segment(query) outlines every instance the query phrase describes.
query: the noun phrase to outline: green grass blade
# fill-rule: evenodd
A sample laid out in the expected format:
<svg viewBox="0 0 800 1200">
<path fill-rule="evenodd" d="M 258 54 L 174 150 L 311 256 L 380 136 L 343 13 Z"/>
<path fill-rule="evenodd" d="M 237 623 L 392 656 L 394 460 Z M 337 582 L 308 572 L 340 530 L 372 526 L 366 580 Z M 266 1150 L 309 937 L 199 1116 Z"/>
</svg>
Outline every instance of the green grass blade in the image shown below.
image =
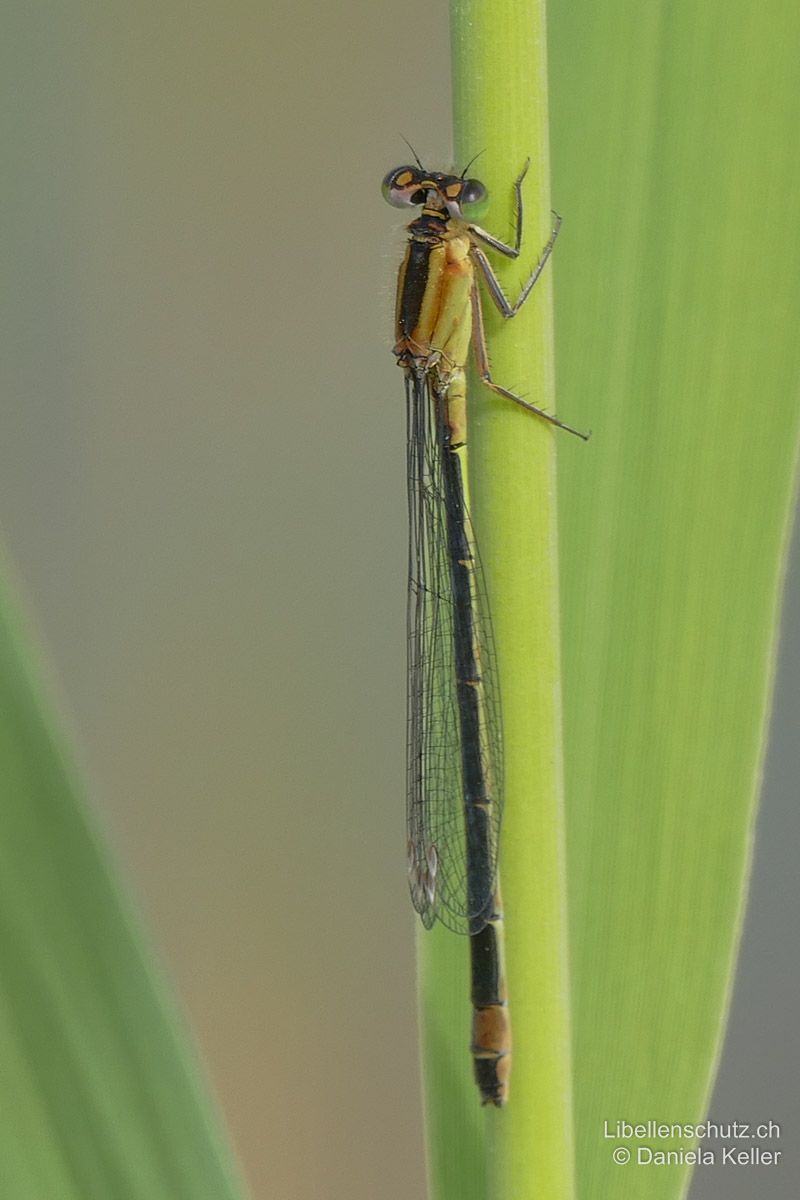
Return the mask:
<svg viewBox="0 0 800 1200">
<path fill-rule="evenodd" d="M 6 593 L 0 594 L 0 926 L 0 1052 L 3 1104 L 0 1126 L 0 1194 L 9 1200 L 233 1200 L 243 1194 L 172 1011 L 83 813 L 71 764 L 53 732 L 25 647 L 26 639 Z"/>
<path fill-rule="evenodd" d="M 722 1036 L 742 916 L 772 677 L 780 587 L 795 480 L 800 367 L 797 197 L 800 192 L 796 47 L 800 40 L 800 9 L 786 0 L 756 8 L 744 0 L 647 3 L 612 0 L 598 8 L 557 2 L 550 10 L 554 201 L 566 217 L 555 266 L 559 404 L 595 429 L 589 455 L 562 457 L 560 477 L 566 768 L 579 1195 L 598 1200 L 667 1200 L 682 1194 L 689 1173 L 682 1167 L 616 1167 L 602 1135 L 604 1119 L 695 1121 L 705 1110 Z"/>
<path fill-rule="evenodd" d="M 564 870 L 554 432 L 540 420 L 476 385 L 473 377 L 470 416 L 470 468 L 476 528 L 489 587 L 502 686 L 506 771 L 506 814 L 502 852 L 503 895 L 507 914 L 507 957 L 514 1044 L 510 1105 L 503 1111 L 480 1109 L 467 1054 L 469 1019 L 466 943 L 448 934 L 421 937 L 423 1036 L 432 1196 L 482 1200 L 484 1196 L 569 1200 L 573 1189 L 566 928 Z M 458 169 L 479 151 L 485 151 L 474 168 L 494 198 L 484 224 L 503 238 L 512 229 L 512 183 L 529 157 L 532 168 L 525 184 L 526 222 L 522 262 L 497 267 L 508 293 L 515 298 L 551 232 L 545 42 L 542 5 L 505 1 L 490 4 L 455 0 L 451 6 L 454 76 L 454 115 Z M 553 409 L 551 278 L 547 270 L 521 314 L 507 325 L 485 304 L 494 378 L 544 408 Z M 579 455 L 584 447 L 576 440 L 570 451 Z"/>
</svg>

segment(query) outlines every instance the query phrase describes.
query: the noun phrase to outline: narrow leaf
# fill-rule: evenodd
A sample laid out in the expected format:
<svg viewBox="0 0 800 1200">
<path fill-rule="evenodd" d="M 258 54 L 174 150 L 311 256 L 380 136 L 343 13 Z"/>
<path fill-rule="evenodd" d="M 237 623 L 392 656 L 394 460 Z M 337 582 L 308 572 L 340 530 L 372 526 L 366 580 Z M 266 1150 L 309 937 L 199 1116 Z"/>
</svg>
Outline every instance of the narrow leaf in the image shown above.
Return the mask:
<svg viewBox="0 0 800 1200">
<path fill-rule="evenodd" d="M 553 188 L 565 223 L 555 267 L 558 404 L 594 429 L 589 455 L 559 458 L 569 884 L 579 1193 L 595 1200 L 673 1200 L 688 1186 L 688 1166 L 636 1166 L 612 1161 L 616 1141 L 603 1139 L 604 1120 L 693 1122 L 704 1115 L 722 1039 L 745 898 L 776 648 L 781 580 L 795 483 L 800 365 L 797 197 L 800 189 L 796 136 L 800 115 L 796 57 L 800 9 L 788 0 L 755 7 L 745 0 L 674 0 L 645 4 L 615 0 L 596 8 L 559 2 L 551 5 Z M 691 1139 L 654 1140 L 658 1149 L 691 1149 Z"/>
<path fill-rule="evenodd" d="M 31 667 L 26 638 L 6 592 L 0 595 L 0 1035 L 3 1111 L 0 1123 L 0 1194 L 10 1200 L 191 1200 L 233 1200 L 242 1193 L 176 1016 L 85 815 L 71 761 L 51 726 L 42 690 Z"/>
</svg>

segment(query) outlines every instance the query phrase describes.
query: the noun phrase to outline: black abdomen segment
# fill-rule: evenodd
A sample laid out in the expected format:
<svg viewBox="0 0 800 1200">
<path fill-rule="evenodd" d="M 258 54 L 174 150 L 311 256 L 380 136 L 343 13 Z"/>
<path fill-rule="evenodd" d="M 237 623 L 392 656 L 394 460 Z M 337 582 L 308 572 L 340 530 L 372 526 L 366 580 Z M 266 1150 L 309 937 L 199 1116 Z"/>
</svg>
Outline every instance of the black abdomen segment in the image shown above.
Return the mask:
<svg viewBox="0 0 800 1200">
<path fill-rule="evenodd" d="M 486 739 L 482 737 L 482 711 L 484 706 L 477 635 L 475 568 L 465 503 L 461 461 L 451 441 L 445 413 L 446 398 L 437 398 L 437 423 L 440 439 L 453 603 L 453 639 L 460 731 L 467 867 L 467 897 L 471 923 L 470 940 L 471 994 L 473 1008 L 472 1051 L 475 1077 L 484 1103 L 501 1106 L 506 1102 L 510 1059 L 510 1029 L 503 962 L 501 902 L 493 881 L 491 776 Z"/>
</svg>

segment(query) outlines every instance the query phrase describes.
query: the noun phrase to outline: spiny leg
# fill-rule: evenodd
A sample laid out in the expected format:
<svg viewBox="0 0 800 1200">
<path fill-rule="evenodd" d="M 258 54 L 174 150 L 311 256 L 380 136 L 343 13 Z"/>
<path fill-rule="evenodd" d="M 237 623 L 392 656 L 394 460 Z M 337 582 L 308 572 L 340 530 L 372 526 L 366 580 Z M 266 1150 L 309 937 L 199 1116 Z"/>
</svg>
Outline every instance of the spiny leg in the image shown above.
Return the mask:
<svg viewBox="0 0 800 1200">
<path fill-rule="evenodd" d="M 530 158 L 525 164 L 521 173 L 515 182 L 515 242 L 513 246 L 504 242 L 477 225 L 469 225 L 469 233 L 477 238 L 486 245 L 510 258 L 516 259 L 520 255 L 523 227 L 523 207 L 522 184 L 527 174 L 530 164 Z"/>
<path fill-rule="evenodd" d="M 562 223 L 560 215 L 554 214 L 555 222 L 550 236 L 531 275 L 514 304 L 509 302 L 489 261 L 480 247 L 473 245 L 470 252 L 472 257 L 479 267 L 491 297 L 504 318 L 509 319 L 516 315 L 527 299 L 540 276 L 550 256 Z"/>
<path fill-rule="evenodd" d="M 492 380 L 485 335 L 480 292 L 476 281 L 472 290 L 472 311 L 473 333 L 472 341 L 476 367 L 481 381 L 494 392 L 503 396 L 542 418 L 551 424 L 575 435 L 587 441 L 590 435 L 574 428 L 562 421 L 554 415 L 530 403 Z"/>
</svg>

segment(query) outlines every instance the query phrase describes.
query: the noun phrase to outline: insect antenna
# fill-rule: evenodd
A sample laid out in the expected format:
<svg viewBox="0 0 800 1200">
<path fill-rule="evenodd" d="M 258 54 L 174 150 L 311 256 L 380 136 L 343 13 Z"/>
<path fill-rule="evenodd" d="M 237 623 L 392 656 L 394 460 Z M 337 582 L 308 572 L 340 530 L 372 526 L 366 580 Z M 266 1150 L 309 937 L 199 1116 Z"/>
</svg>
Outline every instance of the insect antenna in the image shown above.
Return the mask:
<svg viewBox="0 0 800 1200">
<path fill-rule="evenodd" d="M 400 135 L 402 139 L 411 151 L 417 164 L 424 173 L 426 169 L 421 162 L 414 148 L 408 140 L 402 135 Z"/>
<path fill-rule="evenodd" d="M 484 153 L 485 153 L 485 149 L 480 151 L 471 159 L 469 161 L 463 170 L 460 177 L 463 179 L 466 177 L 466 173 L 475 161 Z"/>
</svg>

